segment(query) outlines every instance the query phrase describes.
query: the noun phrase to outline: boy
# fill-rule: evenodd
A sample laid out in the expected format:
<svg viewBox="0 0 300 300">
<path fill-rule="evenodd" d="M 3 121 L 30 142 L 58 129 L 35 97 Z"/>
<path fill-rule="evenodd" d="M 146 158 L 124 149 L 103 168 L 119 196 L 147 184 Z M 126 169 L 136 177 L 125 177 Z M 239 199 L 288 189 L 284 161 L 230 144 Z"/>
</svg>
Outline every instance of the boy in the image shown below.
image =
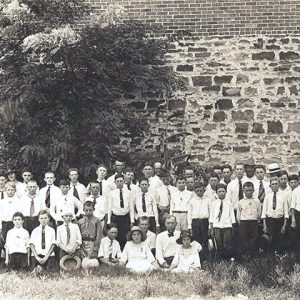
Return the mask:
<svg viewBox="0 0 300 300">
<path fill-rule="evenodd" d="M 188 207 L 188 228 L 192 233 L 195 240 L 201 244 L 204 250 L 207 250 L 208 238 L 209 217 L 210 213 L 210 200 L 204 196 L 205 188 L 203 183 L 197 182 L 195 185 L 195 194 L 191 200 Z"/>
<path fill-rule="evenodd" d="M 159 231 L 160 227 L 158 218 L 158 214 L 157 205 L 154 197 L 149 191 L 148 193 L 149 183 L 147 178 L 142 178 L 139 183 L 140 191 L 140 192 L 135 195 L 134 200 L 136 211 L 137 212 L 136 217 L 137 219 L 143 216 L 144 216 L 148 217 L 149 221 L 149 227 L 150 231 L 154 232 Z"/>
<path fill-rule="evenodd" d="M 14 228 L 10 229 L 7 234 L 5 248 L 5 263 L 9 269 L 14 270 L 26 269 L 30 265 L 29 258 L 29 250 L 27 247 L 27 243 L 29 239 L 29 235 L 28 231 L 23 228 L 23 222 L 24 218 L 21 212 L 15 212 L 12 219 L 13 220 Z"/>
<path fill-rule="evenodd" d="M 194 188 L 195 181 L 193 177 L 188 177 L 190 178 L 186 178 L 186 189 L 189 191 L 194 192 L 194 190 L 195 186 Z"/>
<path fill-rule="evenodd" d="M 179 230 L 187 230 L 188 225 L 187 222 L 187 217 L 188 207 L 193 194 L 193 193 L 185 189 L 186 182 L 185 177 L 181 176 L 177 176 L 177 190 L 171 195 L 170 208 L 170 214 L 175 216 L 177 220 L 177 224 L 176 229 Z"/>
<path fill-rule="evenodd" d="M 67 179 L 62 179 L 64 180 L 60 180 L 60 185 L 59 187 L 61 192 L 59 196 L 52 200 L 50 207 L 50 214 L 55 221 L 57 225 L 61 225 L 63 223 L 62 212 L 67 209 L 71 211 L 75 214 L 75 209 L 77 209 L 77 212 L 76 217 L 79 218 L 83 213 L 82 207 L 82 203 L 77 198 L 72 195 L 68 194 L 70 187 L 70 181 Z"/>
<path fill-rule="evenodd" d="M 218 200 L 215 200 L 211 205 L 210 218 L 209 218 L 211 234 L 215 237 L 217 245 L 217 256 L 220 258 L 228 258 L 230 254 L 231 247 L 232 233 L 232 226 L 235 222 L 235 217 L 233 207 L 231 202 L 225 198 L 226 196 L 226 185 L 222 184 L 218 184 L 216 190 L 218 196 Z"/>
<path fill-rule="evenodd" d="M 4 173 L 0 173 L 0 201 L 6 196 L 5 187 L 5 185 L 7 181 L 6 175 Z"/>
<path fill-rule="evenodd" d="M 213 202 L 218 199 L 218 196 L 216 192 L 216 188 L 220 181 L 219 177 L 216 173 L 212 173 L 209 178 L 209 183 L 206 188 L 206 190 L 204 194 L 204 196 L 210 200 L 210 203 L 214 203 Z"/>
<path fill-rule="evenodd" d="M 19 199 L 22 195 L 23 184 L 19 181 L 16 178 L 16 174 L 15 170 L 9 169 L 7 172 L 8 183 L 9 182 L 14 183 L 16 187 L 16 195 Z"/>
<path fill-rule="evenodd" d="M 48 225 L 49 224 L 50 216 L 47 210 L 41 210 L 38 214 L 38 220 L 40 225 L 33 230 L 28 244 L 32 252 L 31 259 L 31 267 L 38 272 L 43 269 L 52 269 L 56 267 L 56 263 L 54 251 L 56 245 L 55 232 L 53 228 Z"/>
<path fill-rule="evenodd" d="M 134 173 L 132 169 L 127 167 L 124 171 L 124 187 L 126 188 L 134 194 L 135 194 L 139 192 L 139 189 L 137 185 L 133 183 L 134 177 Z"/>
<path fill-rule="evenodd" d="M 77 168 L 71 168 L 68 170 L 68 174 L 70 181 L 70 187 L 69 194 L 72 195 L 78 199 L 82 203 L 83 203 L 85 198 L 86 198 L 86 188 L 83 184 L 78 181 L 79 176 L 79 172 Z"/>
<path fill-rule="evenodd" d="M 291 174 L 293 175 L 290 175 L 288 179 L 289 181 L 289 185 L 292 191 L 298 187 L 299 185 L 299 176 L 295 174 Z"/>
<path fill-rule="evenodd" d="M 57 244 L 59 248 L 59 259 L 66 255 L 69 255 L 73 256 L 77 254 L 80 246 L 81 246 L 82 242 L 82 238 L 78 224 L 72 223 L 72 219 L 74 218 L 74 214 L 73 211 L 67 208 L 62 214 L 62 219 L 63 217 L 64 222 L 63 224 L 57 227 Z"/>
<path fill-rule="evenodd" d="M 37 192 L 38 186 L 36 181 L 34 180 L 30 180 L 27 184 L 27 189 L 26 187 L 27 192 L 20 200 L 18 205 L 18 209 L 24 216 L 24 228 L 29 231 L 30 235 L 32 231 L 32 230 L 39 225 L 38 216 L 39 211 L 43 208 L 39 197 L 38 196 Z"/>
<path fill-rule="evenodd" d="M 226 164 L 222 166 L 222 171 L 223 179 L 222 183 L 224 183 L 228 185 L 231 182 L 232 178 L 232 167 L 228 164 Z"/>
<path fill-rule="evenodd" d="M 155 249 L 156 237 L 155 233 L 149 230 L 149 219 L 147 216 L 143 216 L 138 219 L 138 225 L 142 230 L 144 233 L 146 237 L 146 242 L 152 253 L 155 255 Z"/>
<path fill-rule="evenodd" d="M 22 175 L 21 173 L 23 180 L 22 185 L 22 189 L 20 189 L 21 193 L 21 197 L 22 197 L 28 194 L 27 184 L 33 177 L 31 170 L 27 168 L 24 168 L 22 171 Z M 37 186 L 37 193 L 39 192 L 39 188 Z"/>
<path fill-rule="evenodd" d="M 94 203 L 90 201 L 85 201 L 83 206 L 84 216 L 77 223 L 79 227 L 81 233 L 82 239 L 82 244 L 80 249 L 81 257 L 83 258 L 88 257 L 86 258 L 92 259 L 97 258 L 98 253 L 101 239 L 102 235 L 102 227 L 100 219 L 99 219 L 93 215 L 94 211 Z"/>
<path fill-rule="evenodd" d="M 260 220 L 261 212 L 261 205 L 258 199 L 253 197 L 254 189 L 254 184 L 251 182 L 247 182 L 243 184 L 243 190 L 245 197 L 238 202 L 237 213 L 237 221 L 239 224 L 239 228 L 240 250 L 241 254 L 253 254 L 256 249 L 256 245 L 258 230 L 258 225 Z"/>
<path fill-rule="evenodd" d="M 292 195 L 291 208 L 290 206 L 291 211 L 291 215 L 292 219 L 291 223 L 291 227 L 295 229 L 295 247 L 296 253 L 299 253 L 300 247 L 300 185 L 293 190 Z"/>
<path fill-rule="evenodd" d="M 265 197 L 263 205 L 262 213 L 261 217 L 263 221 L 263 229 L 264 233 L 269 233 L 271 240 L 271 250 L 275 251 L 277 250 L 281 251 L 283 247 L 284 239 L 287 225 L 287 221 L 289 217 L 288 206 L 287 200 L 282 193 L 279 192 L 279 177 L 271 177 L 270 181 L 270 185 L 272 192 Z"/>
</svg>

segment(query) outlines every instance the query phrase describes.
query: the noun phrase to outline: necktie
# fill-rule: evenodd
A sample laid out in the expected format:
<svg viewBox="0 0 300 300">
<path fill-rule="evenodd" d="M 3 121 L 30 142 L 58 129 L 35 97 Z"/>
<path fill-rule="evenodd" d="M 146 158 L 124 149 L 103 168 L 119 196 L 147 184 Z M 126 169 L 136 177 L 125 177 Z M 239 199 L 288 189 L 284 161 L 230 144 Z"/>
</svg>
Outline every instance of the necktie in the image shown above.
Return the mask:
<svg viewBox="0 0 300 300">
<path fill-rule="evenodd" d="M 143 192 L 142 197 L 142 209 L 145 214 L 146 211 L 146 206 L 145 195 Z"/>
<path fill-rule="evenodd" d="M 69 245 L 70 241 L 70 237 L 71 233 L 70 235 L 70 229 L 68 224 L 66 224 L 67 239 L 67 245 Z"/>
<path fill-rule="evenodd" d="M 167 185 L 168 198 L 169 204 L 171 200 L 171 193 L 169 188 Z"/>
<path fill-rule="evenodd" d="M 46 195 L 45 203 L 47 208 L 50 208 L 50 185 L 47 190 Z"/>
<path fill-rule="evenodd" d="M 5 198 L 4 197 L 4 191 L 1 191 L 0 198 L 1 199 Z"/>
<path fill-rule="evenodd" d="M 258 197 L 261 203 L 263 203 L 265 196 L 265 191 L 264 186 L 262 180 L 260 180 L 259 190 Z"/>
<path fill-rule="evenodd" d="M 94 205 L 96 203 L 97 197 L 95 196 L 93 197 Z"/>
<path fill-rule="evenodd" d="M 109 250 L 109 261 L 113 260 L 112 259 L 113 247 L 112 248 L 113 242 L 113 240 L 110 241 Z"/>
<path fill-rule="evenodd" d="M 173 237 L 174 236 L 174 232 L 170 233 L 168 233 L 168 237 Z"/>
<path fill-rule="evenodd" d="M 123 208 L 124 208 L 124 202 L 122 190 L 120 188 L 120 207 Z"/>
<path fill-rule="evenodd" d="M 42 226 L 42 235 L 41 244 L 41 248 L 44 249 L 46 248 L 45 237 L 45 226 Z"/>
<path fill-rule="evenodd" d="M 33 217 L 34 215 L 35 210 L 34 207 L 34 198 L 31 198 L 30 213 L 30 217 Z"/>
<path fill-rule="evenodd" d="M 274 192 L 273 199 L 273 210 L 277 209 L 276 208 L 276 203 L 277 205 L 276 201 L 277 202 L 276 196 L 276 192 Z"/>
<path fill-rule="evenodd" d="M 100 186 L 100 195 L 102 196 L 103 191 L 101 190 L 103 189 L 102 185 L 102 181 L 99 182 Z"/>
<path fill-rule="evenodd" d="M 128 190 L 132 190 L 131 189 L 130 183 L 127 183 L 127 186 Z"/>
<path fill-rule="evenodd" d="M 218 220 L 220 221 L 222 215 L 223 209 L 223 201 L 221 200 L 220 208 L 219 209 Z"/>
<path fill-rule="evenodd" d="M 242 182 L 240 178 L 239 181 L 239 200 L 240 200 L 244 198 L 243 191 Z"/>
<path fill-rule="evenodd" d="M 73 188 L 74 186 L 73 195 L 75 197 L 79 200 L 80 200 L 78 192 L 76 187 L 74 184 Z"/>
</svg>

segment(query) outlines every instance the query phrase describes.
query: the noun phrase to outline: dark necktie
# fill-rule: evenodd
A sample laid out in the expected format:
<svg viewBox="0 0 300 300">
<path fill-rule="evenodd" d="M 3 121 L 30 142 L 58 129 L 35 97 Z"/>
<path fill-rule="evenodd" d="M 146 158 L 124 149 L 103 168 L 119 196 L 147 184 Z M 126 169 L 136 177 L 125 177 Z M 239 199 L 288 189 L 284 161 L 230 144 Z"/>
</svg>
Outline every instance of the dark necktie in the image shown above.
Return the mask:
<svg viewBox="0 0 300 300">
<path fill-rule="evenodd" d="M 168 198 L 170 204 L 171 198 L 171 193 L 169 187 L 167 185 Z"/>
<path fill-rule="evenodd" d="M 41 248 L 44 249 L 46 248 L 45 237 L 45 226 L 42 226 L 42 235 L 41 244 Z"/>
<path fill-rule="evenodd" d="M 50 185 L 47 190 L 46 195 L 45 203 L 47 208 L 50 208 Z"/>
<path fill-rule="evenodd" d="M 30 213 L 30 217 L 33 217 L 34 215 L 35 210 L 34 207 L 34 198 L 31 198 Z"/>
<path fill-rule="evenodd" d="M 239 181 L 239 200 L 240 200 L 244 198 L 243 191 L 242 182 L 240 178 Z"/>
<path fill-rule="evenodd" d="M 109 261 L 112 261 L 113 247 L 112 248 L 113 242 L 113 240 L 110 241 L 109 250 Z"/>
<path fill-rule="evenodd" d="M 0 198 L 0 199 L 4 199 L 4 191 L 1 191 Z"/>
<path fill-rule="evenodd" d="M 132 190 L 131 189 L 130 183 L 127 183 L 127 186 L 128 190 Z"/>
<path fill-rule="evenodd" d="M 72 187 L 74 187 L 73 194 L 74 198 L 75 197 L 79 200 L 80 200 L 79 196 L 78 191 L 75 185 Z"/>
<path fill-rule="evenodd" d="M 100 192 L 99 192 L 102 197 L 103 190 L 102 183 L 102 181 L 99 182 L 100 186 Z"/>
<path fill-rule="evenodd" d="M 174 232 L 170 233 L 168 233 L 168 237 L 173 237 L 174 236 Z"/>
<path fill-rule="evenodd" d="M 223 209 L 223 201 L 221 200 L 220 208 L 219 209 L 218 220 L 220 221 L 222 215 Z"/>
<path fill-rule="evenodd" d="M 124 208 L 124 202 L 122 190 L 120 188 L 120 207 L 123 208 Z"/>
<path fill-rule="evenodd" d="M 70 235 L 71 235 L 69 226 L 70 225 L 66 224 L 67 239 L 67 245 L 69 245 L 70 241 Z"/>
<path fill-rule="evenodd" d="M 263 203 L 265 196 L 265 190 L 262 180 L 260 180 L 259 190 L 258 197 L 261 203 Z"/>
<path fill-rule="evenodd" d="M 145 195 L 143 192 L 142 197 L 142 209 L 145 214 L 146 211 L 146 206 Z"/>
<path fill-rule="evenodd" d="M 273 199 L 273 210 L 277 209 L 276 208 L 277 202 L 276 204 L 277 201 L 276 196 L 276 192 L 274 192 Z"/>
</svg>

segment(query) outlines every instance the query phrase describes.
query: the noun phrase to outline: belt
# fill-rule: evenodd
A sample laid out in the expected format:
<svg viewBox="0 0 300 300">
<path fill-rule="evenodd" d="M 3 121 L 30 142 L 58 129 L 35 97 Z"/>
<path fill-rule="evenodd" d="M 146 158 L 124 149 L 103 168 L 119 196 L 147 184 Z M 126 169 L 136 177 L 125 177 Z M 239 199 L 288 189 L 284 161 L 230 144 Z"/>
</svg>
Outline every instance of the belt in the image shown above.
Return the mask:
<svg viewBox="0 0 300 300">
<path fill-rule="evenodd" d="M 173 213 L 187 213 L 187 211 L 173 211 Z"/>
</svg>

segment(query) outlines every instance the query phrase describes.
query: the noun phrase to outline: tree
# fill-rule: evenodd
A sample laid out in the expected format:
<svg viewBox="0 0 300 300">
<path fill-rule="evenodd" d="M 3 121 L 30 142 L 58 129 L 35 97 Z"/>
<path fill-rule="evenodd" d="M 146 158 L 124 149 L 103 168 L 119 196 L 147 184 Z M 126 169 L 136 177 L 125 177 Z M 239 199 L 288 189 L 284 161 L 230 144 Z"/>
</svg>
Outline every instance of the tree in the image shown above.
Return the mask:
<svg viewBox="0 0 300 300">
<path fill-rule="evenodd" d="M 0 149 L 4 165 L 11 164 L 19 169 L 25 165 L 30 166 L 39 177 L 45 170 L 50 169 L 62 175 L 70 165 L 78 167 L 87 177 L 99 162 L 107 162 L 116 155 L 122 137 L 142 137 L 147 131 L 147 122 L 129 106 L 130 99 L 135 97 L 137 91 L 157 91 L 161 93 L 175 89 L 180 82 L 165 64 L 164 56 L 169 46 L 169 39 L 153 38 L 158 31 L 156 27 L 133 21 L 121 22 L 115 18 L 124 12 L 120 7 L 93 19 L 91 9 L 80 0 L 7 0 L 2 2 L 0 20 L 0 65 L 2 84 L 0 88 L 1 116 L 1 133 L 5 146 Z M 79 21 L 84 21 L 86 26 L 78 26 Z"/>
</svg>

